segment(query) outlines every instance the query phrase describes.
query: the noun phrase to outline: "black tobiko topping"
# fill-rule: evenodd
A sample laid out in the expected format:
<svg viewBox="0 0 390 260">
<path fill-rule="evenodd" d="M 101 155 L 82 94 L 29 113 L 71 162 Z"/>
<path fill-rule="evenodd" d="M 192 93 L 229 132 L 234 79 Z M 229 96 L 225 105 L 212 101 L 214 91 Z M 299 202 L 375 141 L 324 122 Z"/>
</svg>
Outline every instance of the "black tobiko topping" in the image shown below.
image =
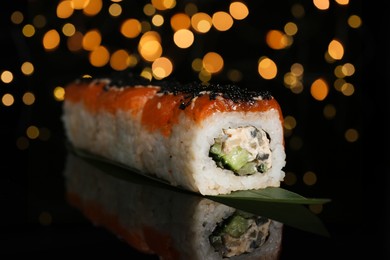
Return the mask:
<svg viewBox="0 0 390 260">
<path fill-rule="evenodd" d="M 109 77 L 110 81 L 103 89 L 107 90 L 112 87 L 121 88 L 139 86 L 156 86 L 160 87 L 159 93 L 176 95 L 180 94 L 184 94 L 184 98 L 179 108 L 184 109 L 190 105 L 192 100 L 197 97 L 208 93 L 210 100 L 213 100 L 220 96 L 226 99 L 229 99 L 236 103 L 242 102 L 246 102 L 250 103 L 254 102 L 256 98 L 260 97 L 263 99 L 271 99 L 272 97 L 271 93 L 267 90 L 251 90 L 232 84 L 218 84 L 195 82 L 184 84 L 172 79 L 168 80 L 155 80 L 151 81 L 141 76 L 137 76 L 130 73 L 120 73 Z"/>
</svg>

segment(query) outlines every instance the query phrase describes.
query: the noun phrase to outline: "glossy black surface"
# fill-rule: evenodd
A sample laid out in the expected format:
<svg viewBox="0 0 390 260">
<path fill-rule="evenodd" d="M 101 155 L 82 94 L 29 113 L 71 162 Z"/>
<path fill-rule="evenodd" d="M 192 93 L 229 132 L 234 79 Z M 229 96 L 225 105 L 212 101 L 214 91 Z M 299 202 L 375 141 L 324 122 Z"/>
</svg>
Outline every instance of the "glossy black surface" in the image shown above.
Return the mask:
<svg viewBox="0 0 390 260">
<path fill-rule="evenodd" d="M 337 95 L 329 97 L 330 102 L 338 105 L 339 113 L 335 121 L 330 122 L 321 117 L 323 104 L 313 101 L 307 93 L 297 96 L 285 92 L 283 87 L 273 92 L 280 100 L 285 113 L 297 116 L 301 125 L 298 131 L 305 145 L 301 151 L 288 150 L 286 167 L 300 175 L 311 168 L 320 176 L 316 186 L 310 187 L 300 184 L 285 187 L 307 197 L 329 197 L 333 201 L 325 206 L 318 216 L 327 228 L 331 236 L 325 237 L 284 225 L 280 259 L 351 259 L 363 257 L 370 259 L 389 259 L 389 251 L 389 150 L 388 126 L 389 110 L 389 89 L 388 85 L 389 64 L 388 37 L 384 37 L 388 31 L 388 8 L 368 2 L 352 1 L 359 6 L 353 10 L 362 14 L 364 28 L 351 36 L 348 46 L 354 51 L 350 59 L 360 65 L 355 78 L 356 94 L 348 99 Z M 33 256 L 108 256 L 115 258 L 158 259 L 158 256 L 142 254 L 104 228 L 94 226 L 78 209 L 70 206 L 66 199 L 64 172 L 67 153 L 61 119 L 61 102 L 53 100 L 52 91 L 55 86 L 64 84 L 85 72 L 99 74 L 107 71 L 100 68 L 91 68 L 83 55 L 70 55 L 59 52 L 45 53 L 38 38 L 25 39 L 19 35 L 22 27 L 11 24 L 9 18 L 13 10 L 24 11 L 29 23 L 36 8 L 45 13 L 54 14 L 55 8 L 44 1 L 11 1 L 1 1 L 1 47 L 0 72 L 6 69 L 19 72 L 21 63 L 27 60 L 33 61 L 36 71 L 32 77 L 17 77 L 11 85 L 1 83 L 1 95 L 14 90 L 15 106 L 8 107 L 1 105 L 0 110 L 0 204 L 0 255 L 7 258 L 26 255 Z M 312 33 L 298 44 L 299 48 L 288 57 L 298 57 L 306 62 L 308 70 L 307 78 L 315 78 L 317 71 L 332 74 L 333 70 L 321 66 L 326 43 L 323 37 L 332 38 L 338 29 L 335 17 L 346 17 L 333 12 L 322 19 L 316 20 L 316 15 L 308 15 L 302 26 Z M 28 148 L 20 150 L 16 144 L 19 137 L 26 136 L 26 128 L 32 124 L 50 131 L 47 139 L 28 139 Z M 361 136 L 358 142 L 350 144 L 341 137 L 348 126 L 357 127 Z M 22 94 L 28 89 L 33 89 L 38 101 L 33 106 L 24 106 L 21 101 Z M 179 78 L 191 78 L 185 72 L 190 66 L 181 66 L 178 73 Z M 271 11 L 267 17 L 277 17 L 271 22 L 277 24 L 281 19 Z M 254 79 L 248 76 L 250 82 L 258 82 L 258 76 L 256 72 Z M 239 61 L 245 63 L 253 57 L 249 55 Z M 271 86 L 280 86 L 281 82 L 270 82 Z M 320 25 L 321 31 L 317 34 L 315 24 Z M 288 5 L 284 13 L 290 13 Z M 321 63 L 314 58 L 321 58 Z"/>
<path fill-rule="evenodd" d="M 105 228 L 94 226 L 77 208 L 71 207 L 66 199 L 66 191 L 64 179 L 65 159 L 68 153 L 61 135 L 52 137 L 58 140 L 50 145 L 46 143 L 36 143 L 25 156 L 29 159 L 29 164 L 27 169 L 20 165 L 14 165 L 14 169 L 20 169 L 14 172 L 8 183 L 3 183 L 2 191 L 4 195 L 2 216 L 1 235 L 3 249 L 2 254 L 20 255 L 25 252 L 34 255 L 51 254 L 72 255 L 82 253 L 97 256 L 104 254 L 121 257 L 132 256 L 153 259 L 157 259 L 157 257 L 138 252 Z M 297 257 L 304 259 L 323 259 L 336 256 L 349 257 L 367 253 L 376 255 L 385 251 L 380 246 L 381 235 L 385 223 L 378 223 L 378 219 L 367 217 L 362 201 L 357 202 L 346 192 L 346 197 L 332 197 L 333 201 L 324 205 L 324 214 L 320 214 L 319 217 L 330 233 L 330 238 L 297 229 L 287 225 L 284 226 L 281 253 L 281 259 L 289 259 Z M 28 178 L 27 182 L 14 182 L 19 178 Z M 45 212 L 50 213 L 50 220 L 45 219 Z M 378 242 L 375 248 L 370 246 Z"/>
</svg>

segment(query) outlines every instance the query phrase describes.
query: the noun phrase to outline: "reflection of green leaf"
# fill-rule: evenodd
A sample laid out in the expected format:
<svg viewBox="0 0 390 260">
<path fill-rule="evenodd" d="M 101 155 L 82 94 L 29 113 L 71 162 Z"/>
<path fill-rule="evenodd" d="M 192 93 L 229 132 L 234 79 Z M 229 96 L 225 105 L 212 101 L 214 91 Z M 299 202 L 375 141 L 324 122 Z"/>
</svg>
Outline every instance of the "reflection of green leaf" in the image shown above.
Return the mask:
<svg viewBox="0 0 390 260">
<path fill-rule="evenodd" d="M 325 236 L 329 236 L 329 233 L 319 217 L 314 214 L 304 205 L 294 203 L 274 202 L 271 200 L 267 201 L 248 199 L 238 199 L 233 197 L 213 196 L 209 196 L 209 199 L 232 207 L 238 209 L 260 216 L 264 216 L 295 228 L 320 235 Z"/>
<path fill-rule="evenodd" d="M 281 188 L 273 187 L 258 190 L 242 191 L 238 191 L 228 194 L 213 196 L 205 196 L 176 187 L 170 185 L 165 181 L 152 176 L 143 175 L 138 171 L 127 166 L 73 147 L 69 146 L 70 151 L 82 158 L 99 169 L 115 177 L 137 184 L 153 186 L 157 188 L 169 189 L 180 193 L 184 193 L 207 198 L 220 203 L 254 214 L 267 217 L 293 227 L 296 228 L 321 235 L 328 236 L 328 232 L 319 218 L 307 209 L 306 205 L 311 204 L 323 204 L 329 202 L 331 199 L 315 198 L 306 198 L 300 195 Z"/>
<path fill-rule="evenodd" d="M 217 195 L 221 198 L 227 198 L 239 200 L 267 201 L 288 203 L 303 204 L 322 204 L 330 201 L 330 199 L 320 198 L 306 198 L 300 195 L 282 188 L 276 187 L 268 187 L 264 189 L 255 190 L 237 191 L 230 194 Z"/>
</svg>

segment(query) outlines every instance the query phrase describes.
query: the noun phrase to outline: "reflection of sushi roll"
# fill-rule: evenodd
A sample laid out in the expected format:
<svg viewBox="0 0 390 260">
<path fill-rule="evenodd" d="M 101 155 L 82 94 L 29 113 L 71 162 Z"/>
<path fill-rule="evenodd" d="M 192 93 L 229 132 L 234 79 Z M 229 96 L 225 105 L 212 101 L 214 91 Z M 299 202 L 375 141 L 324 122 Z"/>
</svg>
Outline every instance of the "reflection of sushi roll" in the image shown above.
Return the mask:
<svg viewBox="0 0 390 260">
<path fill-rule="evenodd" d="M 250 91 L 233 86 L 192 84 L 182 85 L 172 82 L 155 84 L 122 80 L 95 79 L 75 81 L 67 86 L 65 98 L 63 119 L 68 138 L 74 146 L 123 164 L 136 169 L 143 174 L 149 174 L 165 180 L 172 184 L 206 195 L 226 194 L 236 190 L 260 189 L 270 186 L 278 187 L 284 176 L 285 157 L 281 108 L 277 101 L 266 91 Z"/>
<path fill-rule="evenodd" d="M 256 216 L 210 200 L 202 197 L 169 189 L 139 184 L 107 174 L 87 161 L 69 153 L 64 176 L 65 174 L 67 196 L 71 204 L 81 210 L 85 216 L 98 226 L 103 226 L 141 252 L 158 255 L 162 259 L 177 259 L 194 260 L 231 258 L 236 259 L 277 259 L 280 253 L 283 225 L 279 222 L 264 217 Z"/>
</svg>

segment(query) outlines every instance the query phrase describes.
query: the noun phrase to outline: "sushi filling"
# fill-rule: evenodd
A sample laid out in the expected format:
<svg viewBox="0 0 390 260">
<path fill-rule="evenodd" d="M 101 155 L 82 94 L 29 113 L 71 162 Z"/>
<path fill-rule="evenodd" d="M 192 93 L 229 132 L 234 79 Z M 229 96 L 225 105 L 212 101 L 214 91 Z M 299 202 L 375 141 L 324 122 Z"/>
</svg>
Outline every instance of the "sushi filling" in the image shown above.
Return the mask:
<svg viewBox="0 0 390 260">
<path fill-rule="evenodd" d="M 270 140 L 266 132 L 261 129 L 258 129 L 252 126 L 247 126 L 245 127 L 232 128 L 226 129 L 222 129 L 222 133 L 218 137 L 214 139 L 214 144 L 210 147 L 209 156 L 216 162 L 217 166 L 224 169 L 228 169 L 234 172 L 235 175 L 243 176 L 244 175 L 251 175 L 257 173 L 265 173 L 272 167 L 272 159 L 270 145 Z"/>
<path fill-rule="evenodd" d="M 241 211 L 237 211 L 221 223 L 218 223 L 215 229 L 209 237 L 209 241 L 216 251 L 220 253 L 224 257 L 231 257 L 240 255 L 245 253 L 249 253 L 262 246 L 267 240 L 269 233 L 270 219 L 264 217 L 258 216 Z"/>
</svg>

